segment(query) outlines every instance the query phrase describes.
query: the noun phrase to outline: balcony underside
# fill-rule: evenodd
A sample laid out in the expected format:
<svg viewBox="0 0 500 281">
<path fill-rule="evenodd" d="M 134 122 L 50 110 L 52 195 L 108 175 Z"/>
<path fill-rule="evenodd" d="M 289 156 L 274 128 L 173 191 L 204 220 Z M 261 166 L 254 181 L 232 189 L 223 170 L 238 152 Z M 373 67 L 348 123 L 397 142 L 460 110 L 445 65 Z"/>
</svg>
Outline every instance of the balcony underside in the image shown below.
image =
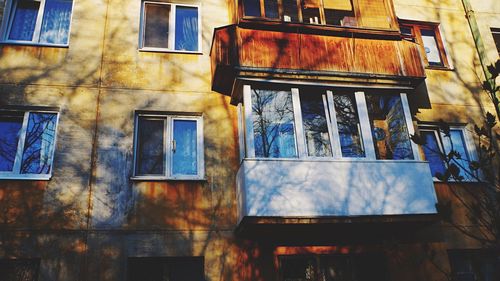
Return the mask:
<svg viewBox="0 0 500 281">
<path fill-rule="evenodd" d="M 212 89 L 227 95 L 231 95 L 234 84 L 237 78 L 277 79 L 295 81 L 308 81 L 318 83 L 331 83 L 337 85 L 415 87 L 425 79 L 425 73 L 417 45 L 411 42 L 395 39 L 391 36 L 386 38 L 378 36 L 370 38 L 365 35 L 361 37 L 325 34 L 296 33 L 288 31 L 247 29 L 234 25 L 215 29 L 214 39 L 211 52 L 212 68 Z"/>
</svg>

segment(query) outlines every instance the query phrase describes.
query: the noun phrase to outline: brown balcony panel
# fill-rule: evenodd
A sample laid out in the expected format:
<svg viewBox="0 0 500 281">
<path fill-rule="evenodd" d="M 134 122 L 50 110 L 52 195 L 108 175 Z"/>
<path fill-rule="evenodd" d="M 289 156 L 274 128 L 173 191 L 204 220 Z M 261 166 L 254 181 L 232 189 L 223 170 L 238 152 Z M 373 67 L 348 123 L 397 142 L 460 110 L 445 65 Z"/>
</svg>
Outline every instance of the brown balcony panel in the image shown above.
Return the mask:
<svg viewBox="0 0 500 281">
<path fill-rule="evenodd" d="M 414 86 L 425 78 L 424 70 L 417 45 L 408 41 L 361 38 L 264 30 L 246 29 L 232 25 L 215 30 L 214 40 L 211 52 L 213 83 L 213 89 L 230 96 L 233 83 L 237 76 L 294 79 L 298 80 L 307 79 L 350 82 L 354 83 L 359 82 L 376 84 L 382 81 L 397 85 Z"/>
</svg>

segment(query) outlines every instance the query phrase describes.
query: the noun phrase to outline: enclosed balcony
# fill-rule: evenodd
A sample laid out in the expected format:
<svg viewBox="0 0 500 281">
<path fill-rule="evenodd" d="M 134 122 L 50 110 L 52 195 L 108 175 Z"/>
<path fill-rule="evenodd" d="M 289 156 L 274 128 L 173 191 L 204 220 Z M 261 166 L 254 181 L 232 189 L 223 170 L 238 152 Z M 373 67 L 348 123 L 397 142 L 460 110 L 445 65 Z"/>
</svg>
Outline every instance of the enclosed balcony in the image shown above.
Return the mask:
<svg viewBox="0 0 500 281">
<path fill-rule="evenodd" d="M 246 233 L 279 226 L 305 226 L 309 231 L 320 225 L 338 226 L 345 224 L 350 226 L 340 229 L 344 231 L 361 221 L 373 223 L 388 222 L 394 227 L 394 222 L 405 223 L 435 218 L 437 199 L 428 163 L 420 159 L 419 147 L 409 139 L 414 130 L 407 95 L 396 90 L 366 89 L 356 89 L 252 82 L 241 87 L 243 102 L 240 106 L 240 134 L 241 164 L 237 177 L 239 221 L 239 231 Z M 386 232 L 391 227 L 382 227 Z"/>
<path fill-rule="evenodd" d="M 373 31 L 362 29 L 350 30 L 340 27 L 305 27 L 301 25 L 291 26 L 285 24 L 259 25 L 244 24 L 225 26 L 215 30 L 211 51 L 212 69 L 212 89 L 226 95 L 232 95 L 238 78 L 270 80 L 275 79 L 352 86 L 414 88 L 425 79 L 425 72 L 417 44 L 399 39 L 399 33 L 395 31 Z"/>
</svg>

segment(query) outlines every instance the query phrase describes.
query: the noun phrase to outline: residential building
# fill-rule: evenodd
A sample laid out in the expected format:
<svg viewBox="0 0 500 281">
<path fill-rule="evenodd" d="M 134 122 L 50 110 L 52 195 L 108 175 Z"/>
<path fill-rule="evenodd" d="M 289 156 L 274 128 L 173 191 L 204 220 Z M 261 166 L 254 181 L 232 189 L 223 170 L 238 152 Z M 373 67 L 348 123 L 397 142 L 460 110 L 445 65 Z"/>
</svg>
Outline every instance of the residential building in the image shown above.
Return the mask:
<svg viewBox="0 0 500 281">
<path fill-rule="evenodd" d="M 482 189 L 481 184 L 466 176 L 467 184 L 441 182 L 433 176 L 447 168 L 435 151 L 450 152 L 452 143 L 436 129 L 439 119 L 452 124 L 450 136 L 463 161 L 477 159 L 473 128 L 487 112 L 496 112 L 480 88 L 484 73 L 480 63 L 496 62 L 500 9 L 498 1 L 472 2 L 479 30 L 471 29 L 462 1 L 350 0 L 214 0 L 210 1 L 68 0 L 0 0 L 0 211 L 0 280 L 263 280 L 378 280 L 446 280 L 446 272 L 461 280 L 475 280 L 479 273 L 493 278 L 499 255 L 483 251 L 483 246 L 444 221 L 439 203 L 451 202 L 455 218 L 474 230 L 460 201 L 453 196 L 452 188 Z M 417 146 L 409 137 L 417 132 L 425 137 L 431 149 Z M 484 270 L 475 269 L 476 255 Z M 479 33 L 484 50 L 475 44 Z"/>
</svg>

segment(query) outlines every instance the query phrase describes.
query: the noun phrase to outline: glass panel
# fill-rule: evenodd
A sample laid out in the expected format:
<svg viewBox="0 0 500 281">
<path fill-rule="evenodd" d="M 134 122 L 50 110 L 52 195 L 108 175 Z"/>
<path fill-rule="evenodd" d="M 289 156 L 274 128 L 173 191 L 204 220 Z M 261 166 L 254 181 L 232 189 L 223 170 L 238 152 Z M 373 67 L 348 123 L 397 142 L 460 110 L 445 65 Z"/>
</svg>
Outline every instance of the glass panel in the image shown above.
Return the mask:
<svg viewBox="0 0 500 281">
<path fill-rule="evenodd" d="M 380 0 L 374 1 L 376 0 L 359 0 L 357 1 L 360 13 L 361 21 L 363 27 L 382 28 L 391 28 L 391 16 L 386 6 L 386 1 Z"/>
<path fill-rule="evenodd" d="M 320 280 L 329 281 L 353 281 L 352 276 L 352 267 L 350 259 L 346 256 L 326 256 L 321 259 Z"/>
<path fill-rule="evenodd" d="M 491 29 L 493 38 L 497 49 L 498 54 L 500 55 L 500 29 Z"/>
<path fill-rule="evenodd" d="M 349 26 L 357 26 L 356 21 L 353 9 L 352 0 L 323 0 L 326 24 L 330 25 Z"/>
<path fill-rule="evenodd" d="M 264 4 L 265 8 L 265 16 L 266 18 L 277 19 L 279 18 L 279 14 L 278 1 L 276 0 L 265 0 Z"/>
<path fill-rule="evenodd" d="M 175 144 L 173 149 L 172 168 L 172 173 L 175 175 L 198 175 L 197 148 L 197 120 L 174 120 L 173 125 L 173 137 Z"/>
<path fill-rule="evenodd" d="M 295 0 L 282 0 L 283 10 L 283 21 L 288 22 L 297 22 L 299 21 L 298 12 L 297 1 Z"/>
<path fill-rule="evenodd" d="M 399 95 L 366 94 L 369 119 L 371 127 L 377 159 L 414 159 L 402 104 Z"/>
<path fill-rule="evenodd" d="M 294 120 L 292 98 L 291 92 L 285 91 L 260 90 L 252 89 L 252 112 L 254 132 L 254 137 L 255 153 L 256 157 L 282 158 L 293 157 L 297 157 L 295 143 Z"/>
<path fill-rule="evenodd" d="M 309 156 L 324 157 L 328 157 L 332 156 L 331 146 L 325 109 L 325 104 L 321 95 L 305 94 L 300 93 L 302 117 L 307 149 Z"/>
<path fill-rule="evenodd" d="M 171 6 L 162 4 L 155 4 L 145 3 L 144 36 L 144 47 L 169 48 L 168 42 L 169 32 L 169 21 Z"/>
<path fill-rule="evenodd" d="M 46 0 L 45 7 L 44 16 L 41 29 L 40 42 L 46 43 L 63 44 L 67 44 L 68 40 L 70 25 L 72 5 L 72 1 L 56 0 Z"/>
<path fill-rule="evenodd" d="M 19 136 L 20 132 L 22 128 L 24 113 L 0 113 L 0 171 L 12 171 L 14 164 L 18 146 Z"/>
<path fill-rule="evenodd" d="M 319 9 L 320 5 L 319 0 L 302 0 L 302 13 L 303 21 L 304 23 L 319 24 L 321 23 Z"/>
<path fill-rule="evenodd" d="M 29 116 L 22 160 L 21 169 L 21 174 L 46 174 L 50 173 L 52 163 L 51 162 L 54 151 L 54 144 L 55 140 L 57 116 L 56 114 L 46 113 L 30 113 Z"/>
<path fill-rule="evenodd" d="M 243 1 L 244 11 L 244 15 L 246 16 L 257 17 L 261 17 L 260 4 L 260 0 L 245 0 Z"/>
<path fill-rule="evenodd" d="M 429 65 L 442 65 L 439 49 L 437 44 L 436 37 L 434 30 L 431 30 L 421 29 L 421 34 L 424 47 L 424 48 Z"/>
<path fill-rule="evenodd" d="M 365 154 L 362 142 L 360 124 L 354 96 L 350 95 L 335 95 L 334 100 L 336 115 L 339 136 L 342 154 L 343 157 L 365 157 Z"/>
<path fill-rule="evenodd" d="M 467 178 L 471 176 L 465 171 L 470 171 L 469 166 L 469 155 L 466 146 L 464 136 L 462 130 L 450 130 L 450 138 L 446 137 L 443 138 L 444 145 L 447 149 L 446 153 L 449 153 L 452 149 L 460 154 L 460 159 L 455 158 L 454 157 L 455 161 L 450 162 L 455 164 L 460 167 L 460 175 Z"/>
<path fill-rule="evenodd" d="M 445 166 L 443 161 L 441 157 L 441 151 L 436 134 L 436 131 L 421 131 L 421 136 L 425 139 L 426 143 L 424 146 L 422 146 L 425 156 L 425 158 L 429 163 L 432 175 L 435 177 L 436 173 L 444 174 L 445 170 Z"/>
<path fill-rule="evenodd" d="M 137 168 L 136 173 L 139 175 L 164 175 L 164 120 L 144 117 L 140 117 L 138 121 L 137 146 L 136 157 L 136 166 Z"/>
<path fill-rule="evenodd" d="M 291 258 L 281 258 L 281 268 L 283 276 L 283 281 L 316 281 L 316 277 L 315 266 L 316 263 L 314 258 L 305 257 L 299 258 L 295 257 Z"/>
<path fill-rule="evenodd" d="M 13 40 L 32 41 L 36 23 L 40 2 L 32 1 L 17 1 L 15 7 L 14 16 L 12 21 L 11 28 L 9 36 L 9 40 Z"/>
<path fill-rule="evenodd" d="M 175 50 L 198 51 L 198 8 L 194 7 L 176 6 L 175 46 Z"/>
</svg>

